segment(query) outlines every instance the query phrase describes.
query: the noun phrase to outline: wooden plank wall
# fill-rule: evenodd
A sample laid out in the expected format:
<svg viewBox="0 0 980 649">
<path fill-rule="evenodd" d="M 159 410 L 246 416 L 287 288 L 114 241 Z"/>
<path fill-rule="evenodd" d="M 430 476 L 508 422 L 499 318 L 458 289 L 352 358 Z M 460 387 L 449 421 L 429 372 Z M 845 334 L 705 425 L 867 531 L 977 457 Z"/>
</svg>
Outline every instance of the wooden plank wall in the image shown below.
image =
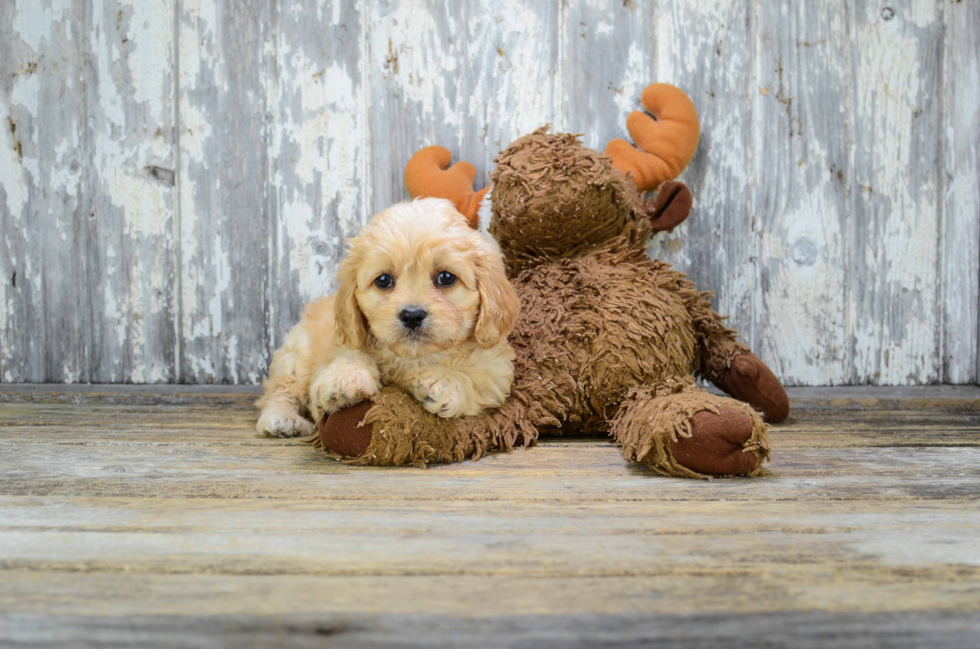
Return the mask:
<svg viewBox="0 0 980 649">
<path fill-rule="evenodd" d="M 415 0 L 4 0 L 0 10 L 0 382 L 257 382 L 306 300 L 332 290 L 343 242 L 377 210 L 405 196 L 401 170 L 414 149 L 438 142 L 477 166 L 481 186 L 498 150 L 542 123 L 581 134 L 595 148 L 624 133 L 625 119 L 648 81 L 669 81 L 688 90 L 701 113 L 704 131 L 699 152 L 684 177 L 697 196 L 697 210 L 687 224 L 654 243 L 650 253 L 674 262 L 716 295 L 716 306 L 789 385 L 968 383 L 977 381 L 980 239 L 980 3 L 975 0 L 806 0 Z"/>
</svg>

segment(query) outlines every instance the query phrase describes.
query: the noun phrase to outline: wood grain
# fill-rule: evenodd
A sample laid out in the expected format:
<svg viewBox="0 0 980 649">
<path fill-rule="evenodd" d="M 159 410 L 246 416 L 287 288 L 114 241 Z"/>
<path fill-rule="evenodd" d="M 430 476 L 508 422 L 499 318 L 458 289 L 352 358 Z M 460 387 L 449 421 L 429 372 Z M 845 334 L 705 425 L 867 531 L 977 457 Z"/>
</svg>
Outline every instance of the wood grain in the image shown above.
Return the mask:
<svg viewBox="0 0 980 649">
<path fill-rule="evenodd" d="M 939 130 L 941 97 L 942 2 L 906 0 L 883 7 L 880 3 L 860 1 L 854 4 L 853 44 L 854 60 L 854 159 L 852 197 L 854 209 L 851 231 L 849 293 L 850 324 L 852 380 L 877 384 L 934 383 L 941 377 L 941 300 L 939 228 L 941 179 Z M 916 170 L 913 179 L 906 174 L 909 169 Z"/>
<path fill-rule="evenodd" d="M 241 646 L 304 645 L 486 646 L 584 646 L 650 643 L 668 646 L 973 646 L 980 633 L 980 388 L 794 389 L 792 419 L 772 430 L 773 461 L 767 478 L 702 481 L 671 479 L 625 464 L 618 449 L 601 439 L 550 439 L 531 449 L 425 470 L 350 467 L 300 442 L 255 438 L 252 388 L 162 386 L 4 386 L 0 399 L 0 644 L 103 646 L 107 644 Z"/>
<path fill-rule="evenodd" d="M 756 137 L 754 164 L 759 181 L 752 196 L 759 238 L 760 274 L 751 292 L 761 314 L 758 349 L 786 382 L 798 385 L 864 383 L 868 379 L 855 377 L 850 369 L 848 294 L 857 278 L 847 277 L 849 227 L 852 220 L 853 76 L 850 55 L 846 2 L 818 6 L 812 3 L 766 2 L 757 8 L 758 52 L 758 82 L 753 91 Z"/>
<path fill-rule="evenodd" d="M 206 577 L 212 587 L 211 600 L 232 601 L 291 596 L 301 592 L 331 608 L 330 612 L 295 613 L 281 606 L 264 615 L 209 615 L 205 613 L 148 615 L 137 612 L 124 617 L 108 614 L 57 618 L 56 626 L 41 616 L 15 614 L 0 622 L 0 629 L 23 644 L 55 644 L 65 637 L 81 648 L 138 642 L 142 646 L 191 646 L 254 647 L 283 646 L 320 647 L 327 643 L 340 647 L 409 646 L 485 647 L 489 638 L 498 647 L 590 647 L 614 644 L 631 645 L 737 647 L 755 644 L 804 648 L 884 646 L 913 649 L 924 646 L 973 647 L 979 630 L 973 610 L 913 612 L 842 613 L 835 611 L 738 614 L 706 612 L 669 613 L 677 594 L 654 579 L 639 580 L 624 592 L 609 589 L 607 580 L 549 583 L 527 580 L 478 588 L 470 583 L 453 581 L 436 597 L 425 596 L 439 580 L 418 577 L 410 590 L 391 592 L 389 580 L 358 581 L 285 579 L 267 591 L 268 584 L 251 584 Z M 563 602 L 582 594 L 592 595 L 595 602 L 628 603 L 644 612 L 600 614 L 591 613 L 543 614 L 540 601 Z M 514 602 L 523 608 L 510 615 L 453 616 L 451 612 L 440 613 L 462 598 L 492 611 L 498 601 Z M 381 610 L 392 600 L 413 598 L 418 603 L 409 613 L 357 613 L 344 610 L 349 600 L 368 601 Z M 180 590 L 184 583 L 150 578 L 144 590 L 129 589 L 134 595 L 161 591 L 175 602 L 187 601 L 184 611 L 207 598 L 188 600 Z M 725 580 L 695 583 L 703 591 L 743 594 Z M 123 597 L 124 592 L 112 580 L 98 580 L 94 585 Z M 27 598 L 38 592 L 30 585 L 17 591 Z M 859 599 L 864 591 L 854 588 L 854 599 Z M 745 598 L 758 598 L 758 592 L 745 593 Z"/>
<path fill-rule="evenodd" d="M 269 83 L 276 75 L 273 34 L 277 16 L 276 6 L 264 1 L 180 0 L 176 19 L 179 26 L 180 150 L 179 188 L 180 202 L 180 325 L 179 382 L 258 382 L 264 373 L 271 346 L 265 324 L 270 302 L 269 267 L 276 193 L 270 184 L 269 125 L 265 114 L 271 101 Z"/>
<path fill-rule="evenodd" d="M 417 149 L 437 143 L 450 149 L 456 159 L 470 162 L 477 168 L 477 189 L 486 185 L 495 155 L 518 137 L 550 122 L 555 129 L 566 129 L 563 108 L 567 100 L 559 83 L 559 3 L 512 0 L 435 0 L 431 2 L 393 0 L 368 4 L 371 87 L 371 154 L 374 168 L 372 205 L 374 212 L 406 197 L 403 178 L 404 165 Z"/>
<path fill-rule="evenodd" d="M 300 318 L 304 304 L 336 289 L 336 267 L 343 255 L 345 238 L 354 236 L 369 217 L 371 190 L 369 179 L 371 164 L 368 146 L 368 69 L 363 44 L 367 27 L 360 4 L 319 0 L 311 3 L 279 3 L 278 23 L 274 37 L 276 75 L 262 79 L 273 95 L 267 118 L 271 120 L 270 167 L 270 208 L 274 222 L 271 241 L 266 242 L 271 259 L 269 284 L 271 291 L 266 324 L 270 355 L 283 341 L 288 331 Z"/>
<path fill-rule="evenodd" d="M 761 356 L 788 385 L 973 383 L 977 380 L 980 351 L 980 32 L 977 3 L 948 0 L 837 3 L 730 0 L 713 3 L 655 0 L 483 0 L 287 1 L 171 0 L 147 4 L 130 0 L 39 2 L 15 0 L 0 9 L 0 382 L 257 383 L 306 300 L 332 291 L 344 241 L 376 211 L 405 196 L 401 171 L 417 148 L 438 143 L 477 166 L 477 187 L 485 186 L 494 156 L 518 137 L 544 124 L 578 133 L 594 148 L 625 134 L 625 120 L 647 82 L 666 81 L 688 90 L 702 116 L 700 151 L 683 177 L 695 191 L 695 213 L 676 232 L 659 236 L 649 251 L 688 272 Z"/>
<path fill-rule="evenodd" d="M 980 214 L 980 136 L 971 134 L 980 132 L 980 42 L 980 4 L 968 2 L 944 3 L 943 77 L 943 140 L 945 188 L 942 206 L 944 220 L 943 265 L 944 341 L 945 345 L 943 382 L 968 383 L 976 381 L 980 359 L 977 338 L 969 334 L 980 329 L 980 287 L 980 275 L 969 270 L 980 266 L 980 245 L 974 245 L 980 238 L 980 217 L 970 216 Z"/>
<path fill-rule="evenodd" d="M 111 0 L 96 6 L 82 0 L 49 5 L 32 2 L 6 2 L 0 10 L 0 118 L 3 124 L 0 140 L 0 270 L 0 381 L 165 382 L 175 379 L 174 285 L 175 151 L 174 49 L 173 0 L 149 3 Z"/>
</svg>

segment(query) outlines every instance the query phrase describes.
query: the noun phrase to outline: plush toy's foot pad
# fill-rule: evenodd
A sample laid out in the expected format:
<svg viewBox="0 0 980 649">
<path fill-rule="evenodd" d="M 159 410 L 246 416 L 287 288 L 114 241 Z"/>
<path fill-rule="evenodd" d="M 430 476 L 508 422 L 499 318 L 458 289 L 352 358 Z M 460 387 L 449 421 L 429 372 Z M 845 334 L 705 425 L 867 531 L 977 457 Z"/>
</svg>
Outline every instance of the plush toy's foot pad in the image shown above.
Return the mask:
<svg viewBox="0 0 980 649">
<path fill-rule="evenodd" d="M 750 416 L 731 406 L 724 405 L 719 407 L 718 414 L 708 411 L 697 412 L 691 419 L 691 438 L 681 437 L 670 446 L 674 457 L 678 463 L 689 469 L 705 475 L 746 475 L 752 472 L 762 460 L 754 453 L 745 451 L 743 444 L 752 436 L 753 422 Z"/>
<path fill-rule="evenodd" d="M 770 369 L 755 354 L 745 353 L 736 357 L 719 385 L 726 392 L 732 397 L 748 404 L 763 414 L 765 421 L 769 423 L 778 423 L 787 418 L 790 406 L 788 397 L 782 385 Z"/>
<path fill-rule="evenodd" d="M 358 457 L 366 451 L 372 441 L 373 427 L 369 425 L 360 426 L 369 410 L 373 405 L 371 401 L 364 401 L 353 406 L 340 410 L 321 419 L 318 425 L 319 436 L 324 448 L 340 455 L 348 457 Z"/>
</svg>

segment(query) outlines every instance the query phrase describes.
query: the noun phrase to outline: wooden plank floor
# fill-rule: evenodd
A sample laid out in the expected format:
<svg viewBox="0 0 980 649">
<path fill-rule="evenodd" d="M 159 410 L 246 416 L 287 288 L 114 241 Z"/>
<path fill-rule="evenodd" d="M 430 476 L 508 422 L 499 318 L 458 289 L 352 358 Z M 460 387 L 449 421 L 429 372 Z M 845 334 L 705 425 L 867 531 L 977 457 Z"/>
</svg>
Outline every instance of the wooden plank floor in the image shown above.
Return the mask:
<svg viewBox="0 0 980 649">
<path fill-rule="evenodd" d="M 252 431 L 254 390 L 241 388 L 0 386 L 0 645 L 103 646 L 117 644 L 192 646 L 334 645 L 577 646 L 656 643 L 663 646 L 980 646 L 980 389 L 975 387 L 900 389 L 809 389 L 793 391 L 793 419 L 773 430 L 773 457 L 768 478 L 702 482 L 664 478 L 624 462 L 616 448 L 601 440 L 553 440 L 529 450 L 429 470 L 356 468 L 337 463 L 299 442 L 258 439 Z"/>
</svg>

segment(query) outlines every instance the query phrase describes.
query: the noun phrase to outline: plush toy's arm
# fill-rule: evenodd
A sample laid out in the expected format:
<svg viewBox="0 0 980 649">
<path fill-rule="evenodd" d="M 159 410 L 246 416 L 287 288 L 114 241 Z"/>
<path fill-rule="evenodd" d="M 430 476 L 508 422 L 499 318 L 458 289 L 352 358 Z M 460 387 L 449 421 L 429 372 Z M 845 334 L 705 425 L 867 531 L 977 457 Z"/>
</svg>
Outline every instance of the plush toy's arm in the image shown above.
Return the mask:
<svg viewBox="0 0 980 649">
<path fill-rule="evenodd" d="M 724 325 L 723 319 L 711 306 L 709 293 L 699 293 L 691 281 L 684 276 L 680 281 L 688 310 L 691 315 L 700 350 L 700 363 L 696 373 L 711 382 L 734 398 L 747 403 L 763 414 L 767 422 L 777 423 L 785 419 L 789 412 L 789 401 L 785 390 L 776 376 L 748 347 L 736 339 L 737 333 Z"/>
<path fill-rule="evenodd" d="M 669 84 L 652 84 L 643 91 L 641 101 L 646 112 L 633 111 L 627 119 L 627 128 L 635 143 L 635 147 L 621 139 L 611 140 L 605 150 L 605 154 L 611 159 L 613 166 L 631 178 L 642 193 L 654 190 L 664 181 L 676 178 L 690 162 L 696 150 L 700 134 L 700 125 L 696 109 L 690 98 L 681 90 Z"/>
<path fill-rule="evenodd" d="M 483 199 L 489 189 L 489 185 L 481 190 L 474 192 L 473 185 L 476 175 L 476 169 L 472 164 L 462 161 L 450 166 L 451 155 L 448 150 L 440 146 L 430 146 L 417 151 L 405 166 L 404 177 L 406 188 L 412 198 L 425 197 L 445 198 L 453 202 L 459 212 L 465 215 L 470 226 L 477 229 L 479 223 L 478 210 Z"/>
<path fill-rule="evenodd" d="M 316 444 L 359 465 L 394 466 L 413 465 L 423 467 L 429 463 L 459 462 L 468 459 L 478 459 L 490 451 L 511 449 L 518 446 L 534 446 L 538 434 L 528 410 L 520 401 L 512 397 L 499 408 L 485 411 L 479 415 L 471 417 L 444 419 L 425 411 L 421 403 L 397 388 L 387 387 L 370 400 L 333 414 L 320 422 Z"/>
</svg>

